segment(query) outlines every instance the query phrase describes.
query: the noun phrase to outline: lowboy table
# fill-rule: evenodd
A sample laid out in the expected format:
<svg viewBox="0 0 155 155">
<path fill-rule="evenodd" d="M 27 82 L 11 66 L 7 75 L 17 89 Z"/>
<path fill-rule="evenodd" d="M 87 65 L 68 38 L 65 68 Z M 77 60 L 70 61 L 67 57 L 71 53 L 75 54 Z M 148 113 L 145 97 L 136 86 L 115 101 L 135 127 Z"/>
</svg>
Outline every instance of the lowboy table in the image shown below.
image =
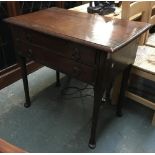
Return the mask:
<svg viewBox="0 0 155 155">
<path fill-rule="evenodd" d="M 12 32 L 13 34 L 15 47 L 22 70 L 22 74 L 26 99 L 25 107 L 29 107 L 31 103 L 30 101 L 28 85 L 26 65 L 26 58 L 31 58 L 33 60 L 51 68 L 69 75 L 75 78 L 90 84 L 94 86 L 94 105 L 93 109 L 91 133 L 89 144 L 89 148 L 95 148 L 96 144 L 96 129 L 99 110 L 103 95 L 105 91 L 108 91 L 109 87 L 114 80 L 117 74 L 123 72 L 123 78 L 127 79 L 132 65 L 135 59 L 139 36 L 150 28 L 150 24 L 138 22 L 107 18 L 105 17 L 93 14 L 87 14 L 74 11 L 56 8 L 52 8 L 40 11 L 6 19 L 5 21 L 11 25 Z M 119 100 L 117 106 L 117 115 L 121 115 L 122 102 L 125 90 L 120 93 Z M 126 83 L 122 81 L 122 88 L 126 88 Z"/>
</svg>

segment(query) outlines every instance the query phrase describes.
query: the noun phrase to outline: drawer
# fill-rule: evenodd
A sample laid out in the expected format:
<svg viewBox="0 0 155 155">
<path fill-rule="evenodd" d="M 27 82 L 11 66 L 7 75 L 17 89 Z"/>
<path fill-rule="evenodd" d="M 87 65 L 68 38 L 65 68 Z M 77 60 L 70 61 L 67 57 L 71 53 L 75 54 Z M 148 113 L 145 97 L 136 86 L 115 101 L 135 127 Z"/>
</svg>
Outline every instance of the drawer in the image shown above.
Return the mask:
<svg viewBox="0 0 155 155">
<path fill-rule="evenodd" d="M 98 52 L 94 49 L 90 47 L 81 45 L 77 43 L 70 43 L 69 46 L 69 57 L 70 57 L 74 60 L 80 63 L 81 63 L 93 66 L 96 65 L 97 53 Z"/>
<path fill-rule="evenodd" d="M 79 63 L 73 60 L 65 58 L 61 56 L 51 52 L 48 50 L 44 48 L 24 43 L 26 44 L 20 43 L 22 44 L 17 44 L 16 48 L 17 48 L 19 54 L 34 60 L 46 66 L 57 70 L 63 73 L 65 73 L 78 79 L 91 84 L 94 82 L 94 78 L 96 73 L 96 69 L 92 67 L 82 64 Z"/>
<path fill-rule="evenodd" d="M 22 28 L 15 27 L 14 31 L 16 39 L 21 41 L 25 42 L 46 48 L 52 52 L 54 53 L 70 59 L 72 59 L 77 62 L 92 66 L 96 64 L 96 50 L 93 48 L 82 45 L 69 41 L 64 40 L 60 38 L 55 37 L 43 34 L 40 33 L 32 30 L 26 30 Z"/>
</svg>

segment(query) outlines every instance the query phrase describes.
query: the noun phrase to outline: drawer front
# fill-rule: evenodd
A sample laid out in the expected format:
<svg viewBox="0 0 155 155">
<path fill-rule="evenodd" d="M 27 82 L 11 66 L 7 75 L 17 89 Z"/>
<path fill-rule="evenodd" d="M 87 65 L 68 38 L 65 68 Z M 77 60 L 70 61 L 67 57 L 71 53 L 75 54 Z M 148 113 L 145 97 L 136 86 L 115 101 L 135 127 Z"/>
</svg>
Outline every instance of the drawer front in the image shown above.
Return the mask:
<svg viewBox="0 0 155 155">
<path fill-rule="evenodd" d="M 91 84 L 94 82 L 94 78 L 96 73 L 95 68 L 85 65 L 79 63 L 73 60 L 68 59 L 54 53 L 53 53 L 46 49 L 41 47 L 36 46 L 29 44 L 23 43 L 19 43 L 21 44 L 16 44 L 16 48 L 19 54 L 29 58 L 35 60 L 35 61 L 54 69 L 56 69 L 61 72 L 68 74 L 78 79 Z"/>
<path fill-rule="evenodd" d="M 50 51 L 51 52 L 73 60 L 77 62 L 92 66 L 95 65 L 96 56 L 96 52 L 94 48 L 84 46 L 77 43 L 72 43 L 74 42 L 64 40 L 60 38 L 55 37 L 39 33 L 39 32 L 34 31 L 30 30 L 26 30 L 22 28 L 15 27 L 14 31 L 15 35 L 13 36 L 15 36 L 17 40 L 21 40 L 28 43 L 41 46 L 41 47 L 49 49 Z"/>
</svg>

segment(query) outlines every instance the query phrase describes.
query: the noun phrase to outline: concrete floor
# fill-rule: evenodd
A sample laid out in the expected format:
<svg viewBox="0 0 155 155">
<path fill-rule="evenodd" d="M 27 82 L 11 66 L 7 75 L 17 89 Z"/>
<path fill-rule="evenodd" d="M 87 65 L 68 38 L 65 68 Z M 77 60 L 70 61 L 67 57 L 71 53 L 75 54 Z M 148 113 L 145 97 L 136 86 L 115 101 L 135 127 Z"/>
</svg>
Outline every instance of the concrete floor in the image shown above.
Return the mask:
<svg viewBox="0 0 155 155">
<path fill-rule="evenodd" d="M 29 76 L 30 93 L 32 98 L 32 106 L 27 109 L 23 107 L 24 99 L 24 94 L 22 81 L 20 80 L 6 88 L 0 90 L 0 137 L 15 145 L 19 146 L 29 152 L 71 152 L 79 152 L 77 153 L 86 152 L 90 153 L 93 152 L 109 152 L 113 153 L 118 152 L 132 152 L 155 152 L 155 127 L 151 126 L 151 122 L 153 114 L 152 110 L 134 102 L 126 99 L 124 107 L 124 116 L 118 119 L 115 115 L 115 106 L 109 105 L 104 105 L 101 107 L 97 133 L 97 145 L 96 149 L 92 150 L 88 148 L 88 143 L 90 131 L 92 109 L 93 103 L 93 98 L 90 96 L 83 98 L 71 98 L 72 96 L 63 96 L 60 94 L 62 87 L 58 88 L 53 84 L 55 77 L 55 72 L 52 70 L 44 67 Z M 82 88 L 86 85 L 72 79 L 70 86 L 75 85 Z M 88 89 L 81 93 L 85 94 L 92 94 L 92 90 Z M 62 80 L 62 85 L 67 81 L 64 77 Z M 74 96 L 77 97 L 80 95 L 78 91 Z"/>
</svg>

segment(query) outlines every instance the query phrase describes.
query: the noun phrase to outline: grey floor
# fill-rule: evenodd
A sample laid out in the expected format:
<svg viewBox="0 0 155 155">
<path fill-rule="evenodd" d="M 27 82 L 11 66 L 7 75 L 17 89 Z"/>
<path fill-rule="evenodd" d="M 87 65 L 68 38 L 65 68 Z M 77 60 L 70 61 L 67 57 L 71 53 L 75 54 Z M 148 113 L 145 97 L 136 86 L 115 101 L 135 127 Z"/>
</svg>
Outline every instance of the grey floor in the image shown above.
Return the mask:
<svg viewBox="0 0 155 155">
<path fill-rule="evenodd" d="M 81 92 L 77 92 L 72 95 L 62 95 L 62 89 L 66 83 L 66 78 L 62 78 L 62 87 L 58 88 L 54 85 L 55 76 L 55 72 L 52 70 L 44 67 L 29 76 L 30 92 L 32 100 L 32 106 L 27 109 L 23 107 L 24 99 L 24 94 L 22 81 L 20 80 L 6 88 L 0 90 L 0 137 L 15 145 L 19 146 L 29 152 L 72 152 L 113 152 L 111 153 L 118 152 L 155 152 L 155 128 L 151 124 L 153 113 L 153 111 L 141 105 L 127 99 L 125 100 L 124 113 L 123 117 L 119 118 L 115 117 L 115 106 L 109 105 L 104 105 L 101 107 L 98 125 L 97 136 L 97 145 L 96 149 L 92 150 L 88 148 L 88 143 L 90 131 L 92 109 L 93 103 L 93 97 L 89 96 L 79 98 L 80 94 L 84 96 L 90 94 L 92 95 L 92 89 L 87 89 Z M 77 86 L 81 88 L 85 87 L 85 84 L 74 80 L 72 80 L 69 86 Z M 71 89 L 66 93 L 71 93 L 77 90 Z"/>
</svg>

